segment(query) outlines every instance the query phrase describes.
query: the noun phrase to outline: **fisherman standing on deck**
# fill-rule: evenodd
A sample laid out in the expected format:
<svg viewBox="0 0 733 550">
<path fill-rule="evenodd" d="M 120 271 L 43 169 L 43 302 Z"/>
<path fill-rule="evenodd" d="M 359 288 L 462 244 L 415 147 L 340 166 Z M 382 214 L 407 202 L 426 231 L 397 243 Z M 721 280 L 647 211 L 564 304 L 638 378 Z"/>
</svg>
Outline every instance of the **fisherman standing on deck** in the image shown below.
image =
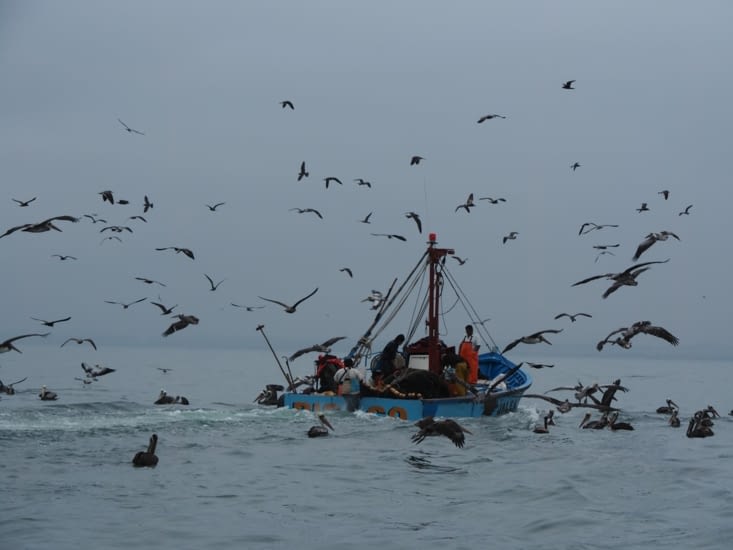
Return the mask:
<svg viewBox="0 0 733 550">
<path fill-rule="evenodd" d="M 399 347 L 405 342 L 405 336 L 400 334 L 384 347 L 375 370 L 372 375 L 375 382 L 379 383 L 387 379 L 393 375 L 398 371 L 404 368 L 405 364 L 404 357 L 398 351 Z"/>
<path fill-rule="evenodd" d="M 474 385 L 478 380 L 478 351 L 480 347 L 475 339 L 473 326 L 469 324 L 465 328 L 466 333 L 459 347 L 459 355 L 464 358 L 468 365 L 469 369 L 468 382 Z"/>
<path fill-rule="evenodd" d="M 358 394 L 360 391 L 360 385 L 365 382 L 364 375 L 358 370 L 360 369 L 354 367 L 353 359 L 348 357 L 343 360 L 344 368 L 338 370 L 334 376 L 334 380 L 338 385 L 337 395 L 352 394 Z"/>
</svg>

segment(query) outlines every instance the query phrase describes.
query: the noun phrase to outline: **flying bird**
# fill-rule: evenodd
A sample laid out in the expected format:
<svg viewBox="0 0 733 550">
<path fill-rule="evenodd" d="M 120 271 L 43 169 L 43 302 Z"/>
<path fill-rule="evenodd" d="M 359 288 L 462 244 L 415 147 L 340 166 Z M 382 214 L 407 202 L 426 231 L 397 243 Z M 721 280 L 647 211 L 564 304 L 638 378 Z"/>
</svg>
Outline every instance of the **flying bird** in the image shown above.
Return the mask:
<svg viewBox="0 0 733 550">
<path fill-rule="evenodd" d="M 488 114 L 479 118 L 477 122 L 478 123 L 480 124 L 488 120 L 490 120 L 496 118 L 506 119 L 508 117 L 496 114 Z"/>
<path fill-rule="evenodd" d="M 300 169 L 298 175 L 297 181 L 301 181 L 304 177 L 309 177 L 309 173 L 306 169 L 306 165 L 305 161 L 302 161 L 300 165 Z"/>
<path fill-rule="evenodd" d="M 193 252 L 189 249 L 185 248 L 173 247 L 164 247 L 160 248 L 157 248 L 154 250 L 161 251 L 172 249 L 177 253 L 182 253 L 189 257 L 191 260 L 195 259 L 194 256 Z"/>
<path fill-rule="evenodd" d="M 12 200 L 17 203 L 18 203 L 20 207 L 25 207 L 29 206 L 29 204 L 37 199 L 37 197 L 33 197 L 33 198 L 26 201 L 19 200 L 14 198 Z"/>
<path fill-rule="evenodd" d="M 341 272 L 343 272 L 347 273 L 350 278 L 353 278 L 353 273 L 351 269 L 347 267 L 344 267 L 338 270 Z"/>
<path fill-rule="evenodd" d="M 227 203 L 223 202 L 220 202 L 213 205 L 206 204 L 207 208 L 211 211 L 216 211 L 218 207 L 223 205 Z"/>
<path fill-rule="evenodd" d="M 157 369 L 161 371 L 165 374 L 166 374 L 170 371 L 174 369 L 170 368 L 156 367 Z"/>
<path fill-rule="evenodd" d="M 284 100 L 280 102 L 280 104 L 283 109 L 286 108 L 286 107 L 292 109 L 290 110 L 294 110 L 294 106 L 292 102 L 289 100 Z"/>
<path fill-rule="evenodd" d="M 161 309 L 161 315 L 167 315 L 172 314 L 173 309 L 179 305 L 177 304 L 169 308 L 164 305 L 164 304 L 157 302 L 152 302 L 150 303 L 156 306 L 160 309 Z"/>
<path fill-rule="evenodd" d="M 360 220 L 361 223 L 370 224 L 370 217 L 372 216 L 373 212 L 370 212 L 364 219 Z"/>
<path fill-rule="evenodd" d="M 433 416 L 429 416 L 422 419 L 414 424 L 421 430 L 412 436 L 412 441 L 417 444 L 423 441 L 426 437 L 433 436 L 444 436 L 451 440 L 458 448 L 462 448 L 465 443 L 465 433 L 472 434 L 470 431 L 451 419 L 447 419 L 440 421 L 436 421 Z"/>
<path fill-rule="evenodd" d="M 692 207 L 694 205 L 688 205 L 683 211 L 679 212 L 678 216 L 685 215 L 689 215 L 689 211 Z"/>
<path fill-rule="evenodd" d="M 576 80 L 570 80 L 563 83 L 562 88 L 565 89 L 569 90 L 573 90 L 576 89 L 572 86 L 575 81 Z"/>
<path fill-rule="evenodd" d="M 581 316 L 587 317 L 591 319 L 592 315 L 585 313 L 567 314 L 569 313 L 560 313 L 554 317 L 555 320 L 559 319 L 563 317 L 567 317 L 570 318 L 571 322 L 575 322 L 576 321 L 576 317 Z"/>
<path fill-rule="evenodd" d="M 457 261 L 458 261 L 459 265 L 464 265 L 468 259 L 469 258 L 463 259 L 455 255 L 450 256 Z"/>
<path fill-rule="evenodd" d="M 517 237 L 519 233 L 515 231 L 513 231 L 503 237 L 502 241 L 503 245 L 508 240 L 515 240 Z"/>
<path fill-rule="evenodd" d="M 587 234 L 591 231 L 596 230 L 600 230 L 607 227 L 611 227 L 616 228 L 620 226 L 613 224 L 604 224 L 600 225 L 592 222 L 587 222 L 582 225 L 578 234 L 579 235 Z M 586 228 L 590 228 L 587 231 Z"/>
<path fill-rule="evenodd" d="M 406 238 L 400 235 L 396 234 L 389 234 L 375 233 L 371 233 L 372 236 L 384 236 L 390 239 L 394 238 L 404 242 L 404 241 L 408 240 Z"/>
<path fill-rule="evenodd" d="M 668 190 L 663 190 L 657 193 L 663 195 L 664 200 L 667 200 L 669 196 L 670 191 Z"/>
<path fill-rule="evenodd" d="M 14 341 L 25 338 L 35 336 L 46 337 L 51 333 L 31 333 L 14 337 L 6 340 L 0 343 L 0 353 L 5 353 L 13 350 L 19 353 L 22 353 L 18 348 L 13 345 Z"/>
<path fill-rule="evenodd" d="M 656 233 L 651 233 L 646 236 L 644 241 L 640 243 L 632 259 L 634 261 L 638 260 L 643 253 L 653 245 L 656 241 L 666 241 L 670 236 L 679 241 L 681 239 L 674 233 L 667 230 Z"/>
<path fill-rule="evenodd" d="M 221 283 L 222 283 L 227 279 L 224 279 L 215 284 L 214 283 L 212 279 L 206 274 L 204 274 L 204 275 L 209 282 L 210 284 L 210 291 L 214 291 L 218 288 Z"/>
<path fill-rule="evenodd" d="M 422 225 L 421 220 L 418 214 L 414 212 L 409 212 L 405 214 L 405 218 L 413 219 L 415 222 L 418 228 L 419 233 L 422 233 Z"/>
<path fill-rule="evenodd" d="M 624 349 L 628 349 L 632 347 L 630 340 L 635 336 L 639 334 L 648 334 L 665 340 L 674 346 L 678 345 L 679 339 L 664 328 L 659 326 L 653 326 L 650 321 L 640 321 L 635 323 L 628 327 L 622 327 L 610 333 L 605 339 L 600 341 L 596 346 L 597 351 L 601 351 L 605 344 L 613 344 L 618 345 Z M 612 336 L 621 333 L 621 335 L 612 340 Z"/>
<path fill-rule="evenodd" d="M 497 204 L 500 202 L 506 202 L 506 198 L 495 198 L 497 199 L 490 197 L 480 197 L 479 200 L 486 200 L 490 202 L 492 204 Z"/>
<path fill-rule="evenodd" d="M 573 171 L 576 171 L 577 169 L 577 168 L 581 167 L 581 164 L 577 162 L 574 163 L 570 165 L 570 166 Z"/>
<path fill-rule="evenodd" d="M 258 309 L 262 309 L 266 306 L 245 306 L 233 303 L 231 303 L 232 306 L 240 308 L 244 308 L 248 311 L 250 312 Z"/>
<path fill-rule="evenodd" d="M 83 339 L 71 337 L 67 339 L 64 343 L 62 343 L 60 347 L 64 347 L 64 345 L 71 341 L 73 341 L 77 343 L 77 344 L 81 344 L 85 342 L 87 342 L 96 350 L 97 350 L 97 346 L 93 340 L 89 338 L 85 338 Z"/>
<path fill-rule="evenodd" d="M 64 322 L 70 320 L 71 318 L 69 315 L 68 317 L 56 320 L 50 321 L 45 320 L 33 317 L 30 318 L 32 319 L 40 322 L 44 325 L 49 327 L 53 327 L 55 323 Z"/>
<path fill-rule="evenodd" d="M 144 213 L 147 213 L 149 209 L 153 209 L 154 205 L 153 203 L 149 201 L 149 199 L 147 195 L 144 196 L 144 201 L 143 205 L 144 209 Z"/>
<path fill-rule="evenodd" d="M 455 212 L 462 208 L 466 210 L 467 213 L 470 213 L 470 208 L 474 207 L 475 206 L 474 201 L 474 197 L 473 193 L 470 193 L 465 203 L 460 204 L 455 208 Z"/>
<path fill-rule="evenodd" d="M 185 328 L 190 325 L 196 325 L 199 323 L 199 319 L 195 316 L 191 315 L 178 314 L 177 316 L 179 320 L 171 324 L 161 335 L 165 337 L 170 335 Z"/>
<path fill-rule="evenodd" d="M 122 120 L 118 118 L 118 120 L 123 126 L 128 133 L 135 133 L 141 135 L 146 135 L 142 132 L 132 128 L 125 124 Z"/>
<path fill-rule="evenodd" d="M 382 292 L 376 290 L 372 290 L 370 295 L 364 299 L 361 300 L 361 302 L 371 302 L 372 304 L 371 310 L 377 310 L 385 300 L 385 298 Z"/>
<path fill-rule="evenodd" d="M 336 177 L 326 177 L 325 179 L 324 177 L 325 187 L 328 189 L 330 183 L 333 182 L 340 184 L 338 185 L 343 185 L 341 181 Z"/>
<path fill-rule="evenodd" d="M 547 333 L 559 333 L 563 331 L 563 329 L 549 329 L 540 331 L 517 339 L 508 344 L 501 353 L 503 354 L 512 349 L 520 343 L 529 344 L 537 344 L 543 342 L 549 345 L 552 345 L 543 335 Z"/>
<path fill-rule="evenodd" d="M 130 216 L 129 219 L 138 219 L 146 223 L 147 223 L 147 221 L 143 216 L 139 215 L 132 215 L 134 216 Z"/>
<path fill-rule="evenodd" d="M 102 197 L 103 202 L 109 202 L 114 205 L 115 201 L 114 196 L 112 191 L 110 190 L 106 190 L 98 193 L 102 196 Z"/>
<path fill-rule="evenodd" d="M 424 158 L 420 156 L 412 156 L 411 158 L 410 165 L 418 165 Z"/>
<path fill-rule="evenodd" d="M 73 256 L 67 255 L 54 254 L 52 257 L 57 257 L 62 261 L 68 260 L 69 259 L 73 260 L 77 260 L 77 258 Z"/>
<path fill-rule="evenodd" d="M 276 300 L 265 298 L 258 296 L 261 299 L 270 302 L 275 303 L 285 308 L 285 313 L 295 313 L 297 306 L 307 299 L 314 295 L 318 291 L 318 287 L 316 287 L 315 290 L 303 298 L 299 300 L 292 305 L 288 305 L 282 302 Z"/>
<path fill-rule="evenodd" d="M 361 178 L 357 178 L 353 180 L 357 183 L 358 186 L 366 186 L 369 188 L 371 188 L 371 183 Z"/>
<path fill-rule="evenodd" d="M 667 263 L 669 259 L 662 261 L 653 261 L 636 264 L 619 273 L 610 273 L 593 276 L 577 282 L 570 286 L 577 286 L 595 280 L 603 278 L 614 281 L 611 287 L 608 288 L 602 296 L 605 298 L 622 286 L 637 286 L 636 277 L 650 268 L 648 266 L 659 263 Z"/>
<path fill-rule="evenodd" d="M 123 242 L 121 238 L 115 235 L 111 235 L 113 236 L 108 236 L 104 238 L 100 241 L 100 245 L 106 241 L 109 240 L 116 240 L 119 242 Z"/>
<path fill-rule="evenodd" d="M 134 231 L 128 226 L 124 226 L 112 225 L 111 226 L 107 226 L 101 229 L 100 232 L 103 232 L 107 230 L 111 230 L 112 232 L 119 233 L 126 231 L 127 231 L 131 233 Z"/>
<path fill-rule="evenodd" d="M 307 213 L 313 213 L 317 215 L 320 219 L 323 219 L 323 217 L 319 211 L 315 209 L 311 208 L 296 208 L 298 207 L 289 209 L 291 211 L 296 211 L 300 214 Z"/>
<path fill-rule="evenodd" d="M 91 378 L 96 380 L 96 378 L 116 371 L 117 370 L 107 367 L 101 367 L 97 364 L 97 370 L 90 366 L 83 361 L 81 364 L 82 369 L 86 372 L 86 377 Z"/>
<path fill-rule="evenodd" d="M 111 301 L 105 300 L 105 303 L 121 305 L 123 309 L 127 309 L 131 306 L 146 300 L 147 298 L 145 297 L 129 303 L 124 303 L 115 301 Z"/>
<path fill-rule="evenodd" d="M 167 287 L 164 283 L 154 280 L 143 277 L 135 277 L 135 279 L 143 282 L 147 284 L 157 284 L 163 287 Z"/>
<path fill-rule="evenodd" d="M 596 257 L 594 262 L 597 263 L 600 256 L 605 255 L 615 255 L 614 253 L 608 250 L 603 250 L 599 252 L 599 253 Z"/>
<path fill-rule="evenodd" d="M 92 223 L 99 223 L 97 222 L 103 223 L 107 223 L 107 220 L 99 218 L 96 218 L 97 214 L 84 214 L 83 217 L 86 217 L 92 220 Z"/>
<path fill-rule="evenodd" d="M 604 245 L 593 245 L 593 248 L 596 249 L 601 250 L 605 250 L 609 248 L 616 248 L 620 246 L 620 244 L 616 243 L 618 244 Z"/>
<path fill-rule="evenodd" d="M 640 213 L 646 211 L 650 211 L 646 202 L 643 202 L 640 207 L 635 210 Z"/>
<path fill-rule="evenodd" d="M 56 216 L 34 224 L 32 223 L 20 225 L 9 229 L 4 233 L 0 237 L 1 238 L 11 234 L 19 230 L 26 232 L 37 233 L 46 232 L 52 230 L 61 232 L 61 229 L 55 226 L 52 222 L 56 220 L 61 221 L 70 221 L 74 223 L 78 222 L 79 218 L 68 215 L 61 216 Z"/>
<path fill-rule="evenodd" d="M 317 344 L 306 348 L 301 349 L 293 353 L 288 359 L 292 361 L 304 354 L 312 352 L 326 353 L 330 353 L 332 345 L 337 342 L 347 337 L 335 337 L 325 341 L 321 344 Z"/>
</svg>

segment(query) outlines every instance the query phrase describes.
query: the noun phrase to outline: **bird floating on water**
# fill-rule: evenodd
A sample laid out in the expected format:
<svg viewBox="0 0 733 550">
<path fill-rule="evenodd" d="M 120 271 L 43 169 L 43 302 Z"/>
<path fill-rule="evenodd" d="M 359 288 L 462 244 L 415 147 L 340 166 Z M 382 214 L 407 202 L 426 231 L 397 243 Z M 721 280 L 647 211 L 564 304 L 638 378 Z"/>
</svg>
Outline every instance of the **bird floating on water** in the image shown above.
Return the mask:
<svg viewBox="0 0 733 550">
<path fill-rule="evenodd" d="M 309 438 L 322 437 L 328 435 L 328 429 L 335 431 L 329 420 L 325 416 L 324 412 L 320 412 L 317 416 L 321 424 L 313 426 L 308 430 L 307 434 Z"/>
<path fill-rule="evenodd" d="M 57 400 L 59 395 L 55 392 L 51 391 L 49 391 L 45 385 L 43 385 L 39 394 L 39 398 L 42 400 Z"/>
<path fill-rule="evenodd" d="M 157 434 L 152 434 L 146 451 L 139 451 L 134 456 L 132 462 L 135 467 L 153 467 L 157 465 L 159 460 L 155 453 L 157 445 L 158 438 Z"/>
</svg>

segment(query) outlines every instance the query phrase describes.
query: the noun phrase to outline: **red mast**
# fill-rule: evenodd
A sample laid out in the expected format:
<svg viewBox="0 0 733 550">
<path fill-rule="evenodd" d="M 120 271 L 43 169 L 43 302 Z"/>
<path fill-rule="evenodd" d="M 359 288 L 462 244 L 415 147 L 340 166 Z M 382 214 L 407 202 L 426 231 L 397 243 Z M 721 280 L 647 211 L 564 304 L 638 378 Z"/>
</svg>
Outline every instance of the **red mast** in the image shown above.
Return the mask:
<svg viewBox="0 0 733 550">
<path fill-rule="evenodd" d="M 436 248 L 437 240 L 437 233 L 429 233 L 428 250 L 429 288 L 429 298 L 427 323 L 428 331 L 428 345 L 429 367 L 430 372 L 440 374 L 442 370 L 441 363 L 440 348 L 439 325 L 438 316 L 440 308 L 440 301 L 441 297 L 440 286 L 442 275 L 438 270 L 438 265 L 448 254 L 454 254 L 454 249 Z"/>
</svg>

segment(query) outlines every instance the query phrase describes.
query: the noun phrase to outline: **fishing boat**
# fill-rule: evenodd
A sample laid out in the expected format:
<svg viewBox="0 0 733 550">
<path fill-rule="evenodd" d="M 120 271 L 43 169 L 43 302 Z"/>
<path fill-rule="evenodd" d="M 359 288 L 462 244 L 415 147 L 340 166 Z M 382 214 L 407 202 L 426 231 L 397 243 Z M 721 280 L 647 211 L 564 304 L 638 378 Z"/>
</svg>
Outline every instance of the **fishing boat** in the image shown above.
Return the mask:
<svg viewBox="0 0 733 550">
<path fill-rule="evenodd" d="M 292 409 L 319 412 L 332 410 L 354 412 L 358 411 L 408 420 L 418 420 L 427 416 L 444 417 L 474 417 L 502 415 L 516 410 L 522 396 L 532 383 L 531 376 L 501 354 L 445 264 L 446 258 L 455 252 L 451 249 L 438 247 L 436 233 L 430 233 L 427 249 L 403 283 L 396 289 L 396 278 L 383 299 L 369 328 L 344 359 L 323 352 L 317 360 L 314 374 L 301 379 L 292 377 L 289 362 L 287 372 L 281 368 L 288 384 L 287 389 L 278 399 L 278 405 Z M 479 354 L 475 347 L 473 360 L 477 365 L 476 381 L 467 380 L 445 359 L 450 356 L 460 360 L 464 353 L 457 357 L 454 348 L 446 345 L 440 337 L 441 300 L 446 283 L 453 288 L 479 335 L 491 351 Z M 381 353 L 372 353 L 371 344 L 389 323 L 406 300 L 427 278 L 426 292 L 417 301 L 416 311 L 401 354 L 406 365 L 394 375 L 374 384 L 365 381 L 380 365 Z M 342 386 L 334 383 L 334 376 L 346 361 L 365 373 L 362 384 L 352 377 L 346 391 L 340 391 Z M 427 336 L 412 342 L 415 332 L 424 325 Z"/>
</svg>

